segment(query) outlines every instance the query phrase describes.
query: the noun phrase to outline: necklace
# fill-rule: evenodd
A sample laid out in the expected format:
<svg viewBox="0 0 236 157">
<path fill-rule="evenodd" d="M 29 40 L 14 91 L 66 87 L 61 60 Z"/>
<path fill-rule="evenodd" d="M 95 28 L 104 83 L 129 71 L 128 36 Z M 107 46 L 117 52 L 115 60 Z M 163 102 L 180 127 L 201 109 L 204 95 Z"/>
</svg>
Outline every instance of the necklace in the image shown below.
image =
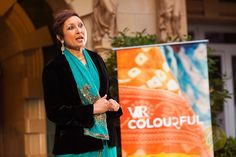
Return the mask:
<svg viewBox="0 0 236 157">
<path fill-rule="evenodd" d="M 85 59 L 83 58 L 85 57 L 81 57 L 77 59 L 82 60 Z"/>
</svg>

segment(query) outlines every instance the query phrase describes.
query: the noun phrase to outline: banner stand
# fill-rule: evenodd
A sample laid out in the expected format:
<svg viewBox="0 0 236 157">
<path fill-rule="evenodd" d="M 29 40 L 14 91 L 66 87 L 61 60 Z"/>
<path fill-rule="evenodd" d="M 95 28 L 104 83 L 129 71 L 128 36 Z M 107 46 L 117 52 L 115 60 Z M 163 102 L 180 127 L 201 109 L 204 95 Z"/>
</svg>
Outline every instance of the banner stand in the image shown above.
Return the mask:
<svg viewBox="0 0 236 157">
<path fill-rule="evenodd" d="M 122 157 L 213 157 L 213 148 L 209 91 L 208 69 L 207 60 L 207 40 L 199 40 L 197 41 L 180 42 L 161 44 L 149 45 L 120 48 L 114 48 L 117 54 L 118 83 L 119 99 L 124 114 L 121 118 L 121 141 Z"/>
</svg>

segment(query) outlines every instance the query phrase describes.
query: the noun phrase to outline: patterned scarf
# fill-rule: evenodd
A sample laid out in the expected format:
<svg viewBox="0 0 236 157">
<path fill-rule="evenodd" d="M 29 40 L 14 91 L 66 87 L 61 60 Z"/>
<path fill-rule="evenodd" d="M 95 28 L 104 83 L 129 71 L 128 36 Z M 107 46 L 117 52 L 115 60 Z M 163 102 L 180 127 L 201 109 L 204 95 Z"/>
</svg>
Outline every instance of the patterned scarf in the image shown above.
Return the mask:
<svg viewBox="0 0 236 157">
<path fill-rule="evenodd" d="M 65 48 L 64 54 L 66 58 L 69 63 L 71 69 L 76 82 L 79 94 L 82 101 L 83 105 L 94 104 L 96 100 L 100 98 L 99 91 L 100 87 L 100 83 L 99 76 L 97 69 L 85 48 L 84 50 L 83 48 L 83 53 L 85 57 L 86 61 L 85 65 L 71 53 L 66 49 Z M 107 140 L 109 139 L 106 120 L 106 114 L 104 113 L 102 114 L 95 114 L 94 117 L 95 123 L 92 128 L 88 129 L 89 128 L 84 128 L 84 134 L 95 138 Z"/>
</svg>

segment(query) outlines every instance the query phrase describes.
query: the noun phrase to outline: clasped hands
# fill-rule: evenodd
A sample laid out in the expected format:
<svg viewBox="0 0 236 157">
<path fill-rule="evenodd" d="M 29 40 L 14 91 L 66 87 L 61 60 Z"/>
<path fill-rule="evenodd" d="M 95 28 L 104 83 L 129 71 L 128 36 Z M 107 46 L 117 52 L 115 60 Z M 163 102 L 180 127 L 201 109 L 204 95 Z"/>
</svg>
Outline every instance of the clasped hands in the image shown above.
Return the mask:
<svg viewBox="0 0 236 157">
<path fill-rule="evenodd" d="M 102 97 L 97 100 L 94 104 L 94 114 L 105 113 L 103 112 L 109 111 L 113 111 L 115 112 L 119 110 L 120 106 L 115 100 L 111 99 L 107 100 L 106 97 L 107 99 L 107 95 L 106 95 Z"/>
</svg>

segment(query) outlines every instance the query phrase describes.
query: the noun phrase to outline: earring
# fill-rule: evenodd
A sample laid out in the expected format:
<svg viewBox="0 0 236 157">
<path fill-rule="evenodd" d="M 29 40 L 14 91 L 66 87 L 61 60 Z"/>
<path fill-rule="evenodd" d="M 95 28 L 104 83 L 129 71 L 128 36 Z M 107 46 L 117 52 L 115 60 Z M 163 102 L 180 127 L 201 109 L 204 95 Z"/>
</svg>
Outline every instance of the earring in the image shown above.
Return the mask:
<svg viewBox="0 0 236 157">
<path fill-rule="evenodd" d="M 62 46 L 61 44 L 61 51 L 63 55 L 64 53 L 65 48 L 64 45 L 64 40 L 62 40 L 61 42 Z"/>
</svg>

